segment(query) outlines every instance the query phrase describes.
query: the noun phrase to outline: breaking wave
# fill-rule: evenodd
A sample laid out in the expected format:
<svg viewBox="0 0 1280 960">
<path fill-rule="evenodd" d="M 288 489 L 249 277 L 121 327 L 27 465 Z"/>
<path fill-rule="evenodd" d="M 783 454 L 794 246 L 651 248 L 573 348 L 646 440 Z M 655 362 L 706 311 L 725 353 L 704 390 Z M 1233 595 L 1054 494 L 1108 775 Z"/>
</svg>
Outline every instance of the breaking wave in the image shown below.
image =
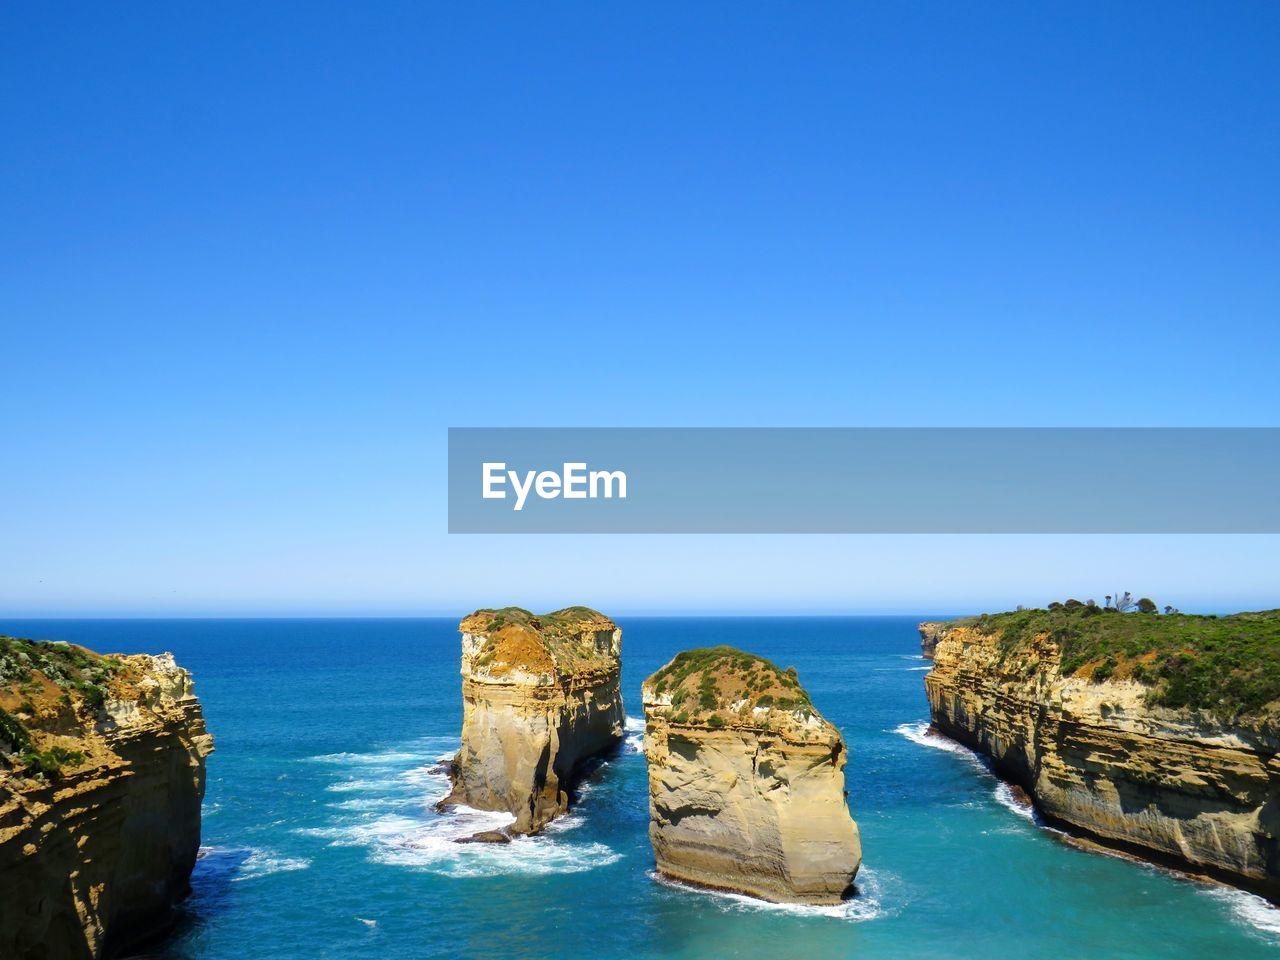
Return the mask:
<svg viewBox="0 0 1280 960">
<path fill-rule="evenodd" d="M 623 750 L 632 753 L 643 753 L 645 723 L 643 719 L 631 717 L 626 717 L 624 723 L 624 739 Z"/>
<path fill-rule="evenodd" d="M 1034 807 L 1028 802 L 1018 797 L 1008 783 L 1000 782 L 994 790 L 994 796 L 997 802 L 1017 815 L 1035 823 L 1035 816 Z"/>
<path fill-rule="evenodd" d="M 461 878 L 520 874 L 533 876 L 583 872 L 618 861 L 622 856 L 602 842 L 576 842 L 567 835 L 584 822 L 577 812 L 557 819 L 540 836 L 512 838 L 508 843 L 458 843 L 480 832 L 504 830 L 515 821 L 513 815 L 456 805 L 440 813 L 434 806 L 450 792 L 446 765 L 458 747 L 458 739 L 435 737 L 390 750 L 365 754 L 327 754 L 308 761 L 334 765 L 336 779 L 325 788 L 337 797 L 327 805 L 331 815 L 327 825 L 297 829 L 294 833 L 328 841 L 328 846 L 364 848 L 371 862 Z M 578 791 L 579 805 L 590 792 L 589 783 Z"/>
<path fill-rule="evenodd" d="M 926 721 L 911 723 L 904 723 L 894 728 L 892 732 L 904 737 L 914 743 L 951 753 L 964 756 L 981 765 L 976 756 L 972 751 L 955 741 L 933 731 L 930 724 Z"/>
<path fill-rule="evenodd" d="M 927 721 L 900 724 L 892 731 L 914 743 L 963 757 L 985 775 L 996 781 L 993 791 L 993 799 L 1004 808 L 1033 823 L 1040 825 L 1033 806 L 1019 799 L 1008 784 L 996 777 L 978 754 L 961 744 L 933 730 Z"/>
<path fill-rule="evenodd" d="M 841 904 L 826 906 L 776 903 L 755 898 L 751 896 L 686 884 L 653 871 L 648 873 L 651 879 L 670 888 L 706 896 L 728 912 L 776 912 L 808 917 L 826 917 L 852 922 L 864 922 L 891 915 L 896 912 L 885 907 L 882 887 L 878 874 L 864 867 L 859 871 L 857 879 L 858 894 Z"/>
<path fill-rule="evenodd" d="M 300 857 L 288 857 L 271 850 L 251 847 L 246 848 L 208 846 L 200 848 L 197 862 L 199 872 L 209 876 L 221 876 L 233 882 L 256 879 L 279 873 L 308 869 L 312 863 L 311 859 Z"/>
<path fill-rule="evenodd" d="M 1214 886 L 1205 889 L 1206 895 L 1224 904 L 1238 921 L 1270 936 L 1266 939 L 1273 940 L 1280 935 L 1280 909 L 1270 903 L 1263 898 L 1241 890 L 1227 887 Z"/>
</svg>

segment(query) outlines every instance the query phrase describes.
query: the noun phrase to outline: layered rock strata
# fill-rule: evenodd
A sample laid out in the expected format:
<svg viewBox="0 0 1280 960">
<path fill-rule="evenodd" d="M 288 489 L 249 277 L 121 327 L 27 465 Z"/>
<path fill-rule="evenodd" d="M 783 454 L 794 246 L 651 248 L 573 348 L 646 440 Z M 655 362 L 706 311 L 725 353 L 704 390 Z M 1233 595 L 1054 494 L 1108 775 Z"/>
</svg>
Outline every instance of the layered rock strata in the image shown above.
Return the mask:
<svg viewBox="0 0 1280 960">
<path fill-rule="evenodd" d="M 847 806 L 844 784 L 845 745 L 838 730 L 816 711 L 792 670 L 783 671 L 762 658 L 725 646 L 684 652 L 644 682 L 645 748 L 649 777 L 651 842 L 659 872 L 676 880 L 779 902 L 834 905 L 850 894 L 861 859 L 860 835 Z"/>
<path fill-rule="evenodd" d="M 171 655 L 102 657 L 71 645 L 0 638 L 0 956 L 10 960 L 89 960 L 118 954 L 162 931 L 172 920 L 172 907 L 189 893 L 189 879 L 199 851 L 206 757 L 213 749 L 188 673 L 176 665 Z"/>
<path fill-rule="evenodd" d="M 1209 711 L 1156 705 L 1161 688 L 1139 681 L 1154 656 L 1137 654 L 1116 669 L 1114 659 L 1063 668 L 1063 648 L 1049 631 L 1022 641 L 1011 641 L 1000 629 L 962 620 L 944 631 L 936 647 L 934 668 L 924 677 L 934 725 L 942 733 L 990 757 L 998 774 L 1026 790 L 1047 822 L 1109 847 L 1200 875 L 1224 880 L 1280 901 L 1280 748 L 1274 718 L 1262 713 L 1222 720 Z M 1111 613 L 1110 617 L 1142 616 Z"/>
<path fill-rule="evenodd" d="M 440 806 L 462 803 L 483 810 L 509 811 L 515 818 L 511 833 L 534 834 L 570 807 L 573 786 L 586 763 L 616 748 L 623 739 L 624 712 L 620 688 L 621 631 L 609 618 L 585 607 L 574 607 L 539 616 L 517 608 L 478 611 L 461 621 L 463 717 L 462 746 L 451 766 L 452 791 Z"/>
<path fill-rule="evenodd" d="M 918 625 L 921 641 L 921 650 L 923 658 L 932 660 L 939 640 L 949 627 L 948 622 L 923 622 Z"/>
</svg>

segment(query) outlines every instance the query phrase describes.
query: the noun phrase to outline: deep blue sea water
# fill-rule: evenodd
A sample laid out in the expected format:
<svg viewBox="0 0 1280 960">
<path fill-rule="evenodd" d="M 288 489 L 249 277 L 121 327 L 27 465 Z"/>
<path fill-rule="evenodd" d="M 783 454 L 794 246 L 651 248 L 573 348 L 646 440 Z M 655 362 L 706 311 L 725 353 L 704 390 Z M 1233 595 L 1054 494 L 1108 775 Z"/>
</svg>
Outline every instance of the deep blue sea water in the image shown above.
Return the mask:
<svg viewBox="0 0 1280 960">
<path fill-rule="evenodd" d="M 504 846 L 458 845 L 450 840 L 493 818 L 438 816 L 431 807 L 447 786 L 430 768 L 457 747 L 461 716 L 457 620 L 270 620 L 0 621 L 0 633 L 76 642 L 103 652 L 173 652 L 193 674 L 218 751 L 210 758 L 202 856 L 179 932 L 147 955 L 165 960 L 255 960 L 259 958 L 558 958 L 583 955 L 595 960 L 745 957 L 865 960 L 1005 956 L 1024 958 L 1254 958 L 1280 954 L 1280 913 L 1248 895 L 1178 879 L 1156 869 L 1072 848 L 1028 819 L 969 753 L 923 735 L 927 713 L 915 618 L 623 619 L 624 696 L 629 717 L 640 718 L 639 682 L 681 649 L 727 642 L 796 668 L 819 710 L 842 729 L 851 750 L 846 782 L 865 850 L 859 897 L 841 910 L 778 908 L 656 882 L 648 840 L 645 766 L 635 722 L 626 749 L 594 773 L 574 814 L 543 835 Z"/>
</svg>

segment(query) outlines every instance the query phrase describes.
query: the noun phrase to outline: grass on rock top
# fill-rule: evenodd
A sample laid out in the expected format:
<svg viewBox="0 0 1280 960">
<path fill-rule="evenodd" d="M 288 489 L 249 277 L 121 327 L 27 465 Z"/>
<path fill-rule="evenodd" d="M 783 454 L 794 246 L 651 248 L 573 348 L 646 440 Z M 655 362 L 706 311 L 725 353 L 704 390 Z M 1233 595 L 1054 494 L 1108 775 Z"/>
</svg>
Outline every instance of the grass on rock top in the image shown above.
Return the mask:
<svg viewBox="0 0 1280 960">
<path fill-rule="evenodd" d="M 1087 677 L 1100 681 L 1110 678 L 1135 680 L 1151 687 L 1147 698 L 1152 705 L 1203 710 L 1225 719 L 1260 713 L 1280 713 L 1280 610 L 1218 616 L 1185 614 L 1125 613 L 1086 604 L 1050 610 L 1036 609 L 985 615 L 955 622 L 989 634 L 998 634 L 1002 658 L 1025 648 L 1037 636 L 1046 635 L 1061 648 L 1061 675 Z"/>
<path fill-rule="evenodd" d="M 767 659 L 727 646 L 717 646 L 684 651 L 645 681 L 644 687 L 657 695 L 671 694 L 672 723 L 704 723 L 713 727 L 759 722 L 752 713 L 757 707 L 769 710 L 815 712 L 808 695 L 800 685 L 794 668 L 781 669 Z M 731 708 L 734 703 L 742 703 L 735 712 Z"/>
<path fill-rule="evenodd" d="M 517 607 L 478 610 L 463 619 L 459 625 L 462 632 L 485 637 L 485 643 L 476 663 L 488 668 L 493 675 L 500 676 L 516 666 L 538 673 L 581 671 L 616 666 L 616 658 L 597 646 L 596 637 L 599 632 L 617 630 L 613 620 L 586 606 L 571 606 L 551 613 L 536 615 L 525 609 Z"/>
<path fill-rule="evenodd" d="M 586 606 L 573 606 L 545 614 L 536 615 L 523 608 L 511 606 L 503 608 L 488 608 L 477 610 L 462 620 L 462 629 L 467 632 L 480 633 L 492 633 L 511 625 L 520 626 L 544 635 L 557 635 L 580 632 L 584 629 L 616 629 L 616 625 L 606 616 Z"/>
<path fill-rule="evenodd" d="M 79 764 L 84 755 L 56 744 L 42 751 L 36 746 L 42 732 L 64 731 L 80 722 L 80 715 L 91 718 L 97 715 L 105 700 L 109 686 L 127 667 L 120 660 L 99 655 L 67 643 L 36 641 L 5 636 L 0 638 L 0 758 L 0 763 L 34 774 L 57 778 L 63 766 Z"/>
</svg>

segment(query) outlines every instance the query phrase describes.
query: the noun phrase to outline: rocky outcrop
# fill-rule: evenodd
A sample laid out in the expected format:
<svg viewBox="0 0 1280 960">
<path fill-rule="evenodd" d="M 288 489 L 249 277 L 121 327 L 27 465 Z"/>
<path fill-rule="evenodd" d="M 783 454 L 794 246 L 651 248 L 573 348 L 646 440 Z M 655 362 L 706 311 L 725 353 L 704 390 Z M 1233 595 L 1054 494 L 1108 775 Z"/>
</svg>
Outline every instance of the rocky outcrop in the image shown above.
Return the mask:
<svg viewBox="0 0 1280 960">
<path fill-rule="evenodd" d="M 171 908 L 189 893 L 189 878 L 198 854 L 206 756 L 213 750 L 189 676 L 169 655 L 102 657 L 74 646 L 0 638 L 0 955 L 8 960 L 87 960 L 116 954 L 163 930 L 172 918 Z"/>
<path fill-rule="evenodd" d="M 923 658 L 932 660 L 938 643 L 942 636 L 949 627 L 947 622 L 923 622 L 918 625 L 921 641 L 921 650 Z"/>
<path fill-rule="evenodd" d="M 1021 639 L 982 618 L 957 622 L 943 632 L 935 652 L 935 667 L 924 677 L 934 725 L 940 732 L 988 756 L 1001 776 L 1026 790 L 1047 822 L 1094 842 L 1199 875 L 1214 877 L 1280 900 L 1280 766 L 1275 721 L 1259 715 L 1217 720 L 1211 711 L 1158 706 L 1161 689 L 1134 678 L 1150 678 L 1153 653 L 1142 654 L 1139 640 L 1128 641 L 1136 659 L 1064 664 L 1062 642 L 1082 632 L 1070 612 L 1051 615 L 1062 620 L 1052 631 L 1031 632 Z M 1105 613 L 1088 628 L 1135 631 L 1143 622 L 1124 619 L 1142 614 Z M 1185 662 L 1196 654 L 1188 645 Z"/>
<path fill-rule="evenodd" d="M 616 748 L 623 740 L 624 713 L 620 687 L 621 631 L 608 617 L 582 606 L 537 616 L 518 608 L 478 611 L 461 621 L 463 715 L 462 746 L 451 766 L 453 789 L 441 807 L 462 803 L 481 810 L 509 811 L 515 818 L 512 833 L 533 834 L 570 807 L 573 786 L 585 763 Z"/>
<path fill-rule="evenodd" d="M 844 787 L 845 745 L 838 730 L 817 712 L 791 670 L 783 671 L 762 658 L 727 647 L 683 652 L 643 684 L 651 820 L 650 836 L 658 871 L 676 880 L 780 902 L 833 904 L 848 896 L 861 861 L 860 835 L 847 807 Z"/>
</svg>

